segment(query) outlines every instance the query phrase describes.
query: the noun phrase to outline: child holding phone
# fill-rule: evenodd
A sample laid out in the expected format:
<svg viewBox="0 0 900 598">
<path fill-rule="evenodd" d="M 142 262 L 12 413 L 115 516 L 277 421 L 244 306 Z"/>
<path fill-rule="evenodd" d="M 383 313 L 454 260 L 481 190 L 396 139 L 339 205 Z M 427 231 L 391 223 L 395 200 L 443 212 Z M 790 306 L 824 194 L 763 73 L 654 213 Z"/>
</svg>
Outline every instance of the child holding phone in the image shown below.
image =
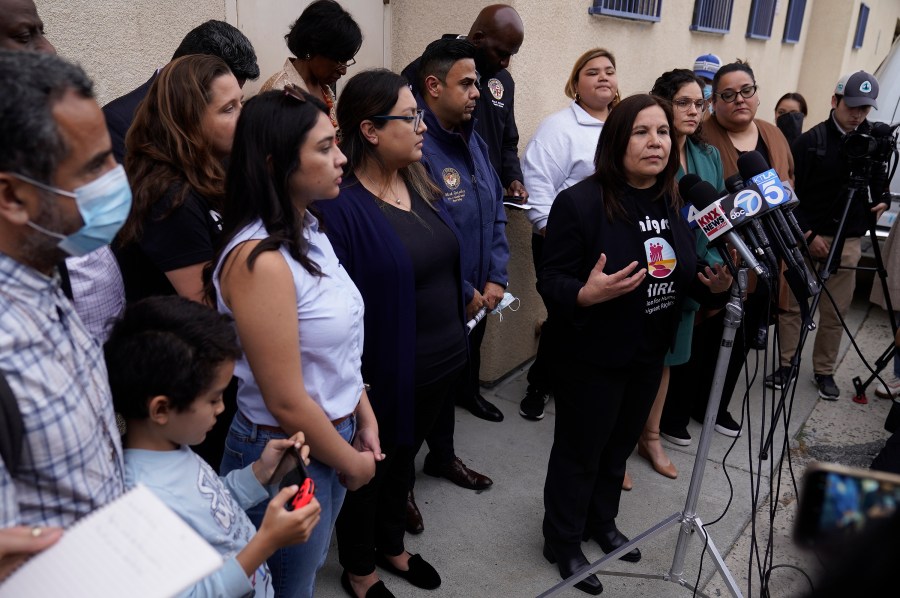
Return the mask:
<svg viewBox="0 0 900 598">
<path fill-rule="evenodd" d="M 235 333 L 228 318 L 196 302 L 175 296 L 147 298 L 128 307 L 104 346 L 115 409 L 126 421 L 126 432 L 123 439 L 126 483 L 130 486 L 141 483 L 149 488 L 224 556 L 224 566 L 185 592 L 182 596 L 201 597 L 274 596 L 267 560 L 277 549 L 306 541 L 319 519 L 320 505 L 313 497 L 301 507 L 300 486 L 293 484 L 283 487 L 269 503 L 262 523 L 257 532 L 244 510 L 269 498 L 269 491 L 263 484 L 278 485 L 286 472 L 282 463 L 294 464 L 287 469 L 301 470 L 309 451 L 301 431 L 290 438 L 269 441 L 257 462 L 220 478 L 189 446 L 201 443 L 223 409 L 222 393 L 231 381 L 235 361 L 240 355 Z"/>
</svg>

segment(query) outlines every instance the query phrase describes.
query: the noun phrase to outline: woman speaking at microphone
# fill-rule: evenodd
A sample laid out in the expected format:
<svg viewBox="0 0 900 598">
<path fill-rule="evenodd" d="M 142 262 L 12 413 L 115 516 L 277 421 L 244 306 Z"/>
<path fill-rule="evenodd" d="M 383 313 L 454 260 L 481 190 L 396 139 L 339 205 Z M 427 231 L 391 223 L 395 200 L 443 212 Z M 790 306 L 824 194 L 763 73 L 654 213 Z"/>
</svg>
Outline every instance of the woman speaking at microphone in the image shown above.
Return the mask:
<svg viewBox="0 0 900 598">
<path fill-rule="evenodd" d="M 539 290 L 558 327 L 553 348 L 557 420 L 544 491 L 544 557 L 557 564 L 564 579 L 588 563 L 579 544 L 593 538 L 607 554 L 629 541 L 615 524 L 627 456 L 633 451 L 658 389 L 665 356 L 671 345 L 687 294 L 705 302 L 714 301 L 710 293 L 721 293 L 729 288 L 732 279 L 721 266 L 698 273 L 694 236 L 679 213 L 680 202 L 674 186 L 680 158 L 672 140 L 673 118 L 668 102 L 659 98 L 641 94 L 624 99 L 610 114 L 598 143 L 594 175 L 560 193 L 552 204 L 547 228 Z M 603 591 L 599 580 L 592 575 L 575 586 L 594 595 Z M 634 563 L 642 557 L 636 548 L 620 558 Z"/>
</svg>

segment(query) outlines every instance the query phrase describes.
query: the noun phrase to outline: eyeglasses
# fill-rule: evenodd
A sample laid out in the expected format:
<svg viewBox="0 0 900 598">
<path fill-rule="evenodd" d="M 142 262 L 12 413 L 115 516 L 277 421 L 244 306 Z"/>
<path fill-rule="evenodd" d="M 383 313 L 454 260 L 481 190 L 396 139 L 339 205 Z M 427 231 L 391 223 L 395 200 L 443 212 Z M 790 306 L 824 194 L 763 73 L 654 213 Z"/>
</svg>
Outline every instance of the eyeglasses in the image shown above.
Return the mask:
<svg viewBox="0 0 900 598">
<path fill-rule="evenodd" d="M 356 64 L 355 58 L 352 58 L 345 62 L 343 62 L 338 60 L 332 59 L 337 64 L 337 68 L 340 69 L 342 68 L 345 69 Z"/>
<path fill-rule="evenodd" d="M 714 94 L 719 96 L 724 103 L 731 103 L 735 101 L 739 93 L 743 99 L 748 99 L 756 94 L 758 87 L 757 85 L 749 85 L 742 88 L 737 92 L 729 90 L 719 93 Z"/>
<path fill-rule="evenodd" d="M 284 95 L 295 99 L 303 103 L 307 103 L 306 95 L 307 95 L 305 91 L 297 85 L 293 83 L 286 83 L 284 89 Z"/>
<path fill-rule="evenodd" d="M 412 123 L 414 131 L 418 131 L 422 122 L 424 113 L 424 109 L 417 109 L 414 116 L 390 115 L 379 115 L 371 117 L 372 119 L 387 120 L 401 120 Z"/>
<path fill-rule="evenodd" d="M 693 100 L 685 98 L 680 98 L 672 102 L 673 106 L 682 112 L 687 112 L 691 106 L 694 106 L 698 112 L 703 112 L 707 105 L 707 100 Z"/>
</svg>

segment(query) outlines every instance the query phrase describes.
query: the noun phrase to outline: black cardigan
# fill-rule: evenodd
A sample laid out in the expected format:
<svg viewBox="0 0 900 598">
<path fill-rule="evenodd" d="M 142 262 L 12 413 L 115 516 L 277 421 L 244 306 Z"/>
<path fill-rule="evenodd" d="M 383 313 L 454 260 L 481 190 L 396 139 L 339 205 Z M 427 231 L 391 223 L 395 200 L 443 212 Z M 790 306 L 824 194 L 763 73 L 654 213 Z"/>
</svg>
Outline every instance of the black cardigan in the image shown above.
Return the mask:
<svg viewBox="0 0 900 598">
<path fill-rule="evenodd" d="M 602 253 L 607 255 L 605 273 L 619 271 L 633 261 L 646 267 L 646 254 L 637 227 L 622 219 L 611 222 L 605 214 L 602 186 L 594 176 L 589 178 L 561 192 L 552 204 L 543 248 L 542 265 L 538 286 L 554 324 L 555 354 L 606 367 L 619 367 L 636 362 L 650 363 L 663 359 L 664 353 L 657 355 L 637 355 L 643 334 L 662 334 L 668 345 L 672 343 L 681 314 L 681 306 L 687 294 L 703 305 L 720 306 L 729 298 L 727 292 L 715 296 L 697 279 L 696 274 L 706 264 L 697 260 L 694 235 L 678 211 L 672 208 L 668 196 L 655 201 L 665 201 L 679 267 L 676 272 L 677 302 L 668 312 L 663 328 L 645 331 L 643 287 L 609 301 L 587 307 L 577 306 L 577 295 Z"/>
</svg>

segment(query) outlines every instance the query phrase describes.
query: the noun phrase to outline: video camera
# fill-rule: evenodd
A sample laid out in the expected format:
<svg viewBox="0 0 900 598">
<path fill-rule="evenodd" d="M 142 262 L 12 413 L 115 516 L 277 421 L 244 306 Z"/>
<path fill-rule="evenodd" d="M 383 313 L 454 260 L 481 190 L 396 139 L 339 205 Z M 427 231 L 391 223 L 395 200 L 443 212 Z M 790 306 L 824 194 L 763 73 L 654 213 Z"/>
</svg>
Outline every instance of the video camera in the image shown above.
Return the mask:
<svg viewBox="0 0 900 598">
<path fill-rule="evenodd" d="M 857 130 L 844 135 L 841 142 L 841 150 L 848 159 L 850 167 L 851 184 L 862 186 L 868 184 L 873 191 L 872 200 L 875 204 L 889 192 L 889 185 L 898 165 L 895 158 L 893 167 L 888 175 L 891 159 L 897 155 L 897 143 L 899 123 L 892 125 L 876 121 L 867 132 Z"/>
</svg>

